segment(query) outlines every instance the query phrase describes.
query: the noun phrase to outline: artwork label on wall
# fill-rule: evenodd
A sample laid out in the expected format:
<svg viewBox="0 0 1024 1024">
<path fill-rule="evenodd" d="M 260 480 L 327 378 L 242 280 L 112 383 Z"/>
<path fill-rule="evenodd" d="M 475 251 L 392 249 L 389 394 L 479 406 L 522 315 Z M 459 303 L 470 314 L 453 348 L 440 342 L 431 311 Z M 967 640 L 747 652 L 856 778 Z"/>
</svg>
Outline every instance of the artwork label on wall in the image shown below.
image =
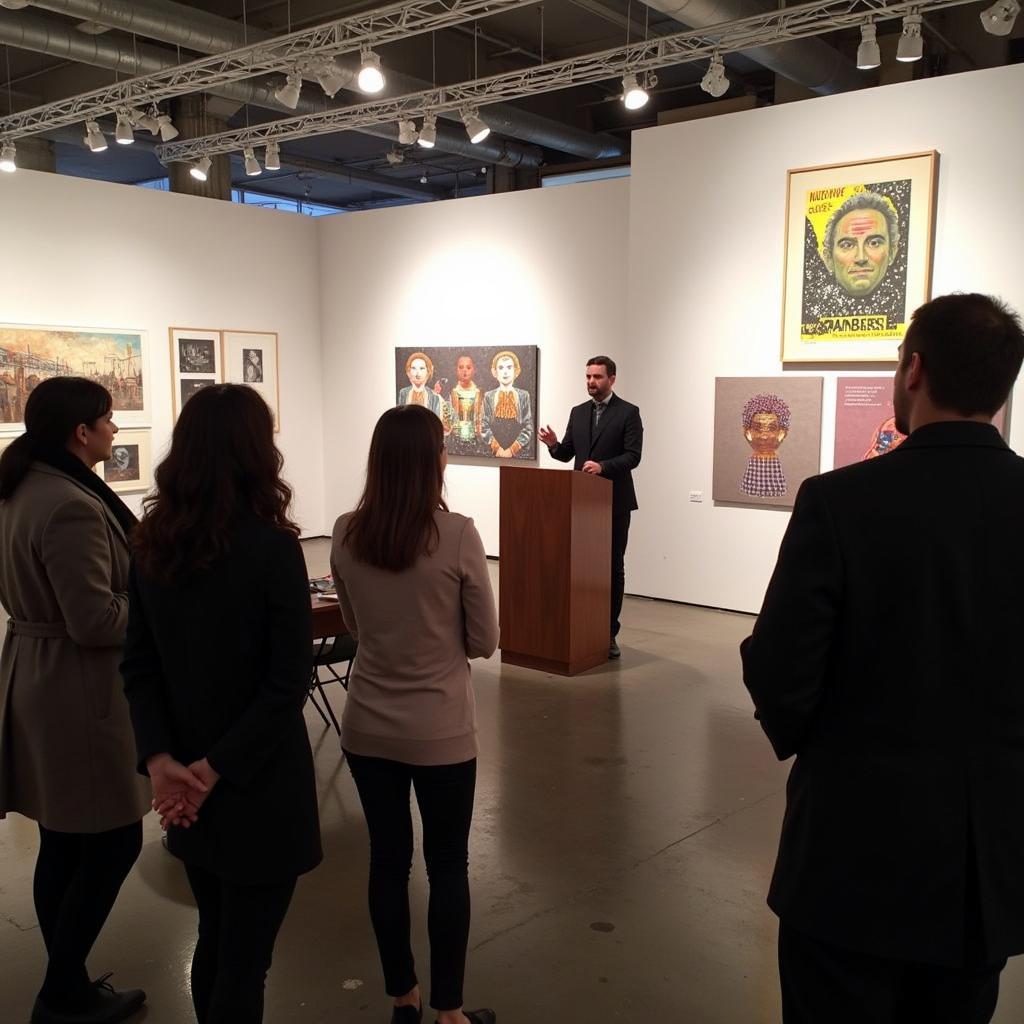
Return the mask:
<svg viewBox="0 0 1024 1024">
<path fill-rule="evenodd" d="M 113 490 L 120 492 L 147 491 L 152 485 L 152 463 L 150 434 L 148 430 L 127 429 L 118 431 L 113 443 L 111 458 L 96 465 L 96 469 Z"/>
<path fill-rule="evenodd" d="M 225 380 L 230 383 L 239 383 L 249 385 L 259 392 L 274 413 L 275 431 L 280 431 L 278 353 L 278 334 L 271 332 L 253 332 L 223 331 L 223 360 L 225 371 Z"/>
<path fill-rule="evenodd" d="M 396 405 L 419 404 L 431 409 L 442 421 L 449 456 L 528 461 L 536 459 L 536 430 L 538 346 L 507 346 L 461 346 L 395 349 Z"/>
<path fill-rule="evenodd" d="M 782 353 L 783 362 L 894 362 L 912 312 L 929 298 L 937 153 L 929 153 L 795 170 L 788 173 Z"/>
<path fill-rule="evenodd" d="M 145 332 L 119 328 L 90 328 L 23 325 L 0 325 L 0 429 L 18 431 L 23 427 L 24 405 L 33 388 L 43 380 L 58 376 L 82 376 L 102 384 L 112 395 L 115 414 L 121 422 L 139 424 L 148 422 L 147 358 Z"/>
<path fill-rule="evenodd" d="M 775 378 L 716 378 L 713 478 L 713 500 L 752 505 L 792 507 L 800 485 L 806 477 L 819 473 L 823 379 L 819 377 L 779 377 Z"/>
<path fill-rule="evenodd" d="M 173 327 L 169 329 L 172 389 L 172 402 L 174 418 L 178 416 L 186 401 L 200 389 L 223 380 L 222 367 L 221 332 L 217 330 Z"/>
</svg>

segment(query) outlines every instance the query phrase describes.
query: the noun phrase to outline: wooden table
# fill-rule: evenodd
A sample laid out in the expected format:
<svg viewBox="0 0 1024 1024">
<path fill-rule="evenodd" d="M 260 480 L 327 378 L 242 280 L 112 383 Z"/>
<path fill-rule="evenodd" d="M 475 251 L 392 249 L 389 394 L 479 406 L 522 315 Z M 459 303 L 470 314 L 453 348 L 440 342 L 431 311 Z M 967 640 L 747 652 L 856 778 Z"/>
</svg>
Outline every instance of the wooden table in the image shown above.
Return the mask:
<svg viewBox="0 0 1024 1024">
<path fill-rule="evenodd" d="M 312 638 L 316 640 L 348 634 L 340 609 L 340 605 L 336 599 L 325 599 L 311 594 L 312 620 Z"/>
</svg>

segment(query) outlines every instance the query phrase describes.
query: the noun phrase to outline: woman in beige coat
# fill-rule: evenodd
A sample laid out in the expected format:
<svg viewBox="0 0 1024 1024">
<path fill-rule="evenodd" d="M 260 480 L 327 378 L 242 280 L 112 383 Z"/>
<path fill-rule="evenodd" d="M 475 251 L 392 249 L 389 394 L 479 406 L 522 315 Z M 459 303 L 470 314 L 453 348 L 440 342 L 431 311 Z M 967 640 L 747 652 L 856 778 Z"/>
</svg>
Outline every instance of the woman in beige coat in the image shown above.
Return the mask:
<svg viewBox="0 0 1024 1024">
<path fill-rule="evenodd" d="M 0 813 L 17 812 L 39 823 L 40 845 L 34 880 L 35 906 L 49 961 L 32 1017 L 33 1024 L 118 1021 L 134 1013 L 146 998 L 140 990 L 116 992 L 104 980 L 90 982 L 85 961 L 141 848 L 141 819 L 149 807 L 149 786 L 135 773 L 135 745 L 118 667 L 127 624 L 128 532 L 135 520 L 130 511 L 90 467 L 110 456 L 115 433 L 111 396 L 101 385 L 83 378 L 53 378 L 38 384 L 25 403 L 25 431 L 0 457 L 0 601 L 10 617 L 0 662 Z"/>
</svg>

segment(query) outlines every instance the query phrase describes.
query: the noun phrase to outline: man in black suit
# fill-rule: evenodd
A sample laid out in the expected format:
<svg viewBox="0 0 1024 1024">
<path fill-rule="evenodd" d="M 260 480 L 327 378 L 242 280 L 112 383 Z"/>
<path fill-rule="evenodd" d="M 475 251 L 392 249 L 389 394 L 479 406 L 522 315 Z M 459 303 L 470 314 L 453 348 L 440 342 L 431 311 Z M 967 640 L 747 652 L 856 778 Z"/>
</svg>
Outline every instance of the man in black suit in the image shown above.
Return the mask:
<svg viewBox="0 0 1024 1024">
<path fill-rule="evenodd" d="M 800 489 L 760 616 L 742 650 L 744 677 L 763 727 L 780 759 L 796 756 L 787 787 L 787 805 L 768 905 L 780 916 L 779 957 L 785 1024 L 984 1024 L 992 1018 L 1005 958 L 1024 951 L 1024 686 L 1020 638 L 1024 622 L 1024 462 L 1009 449 L 989 420 L 1005 402 L 1024 358 L 1024 334 L 1017 316 L 987 296 L 957 294 L 939 298 L 917 309 L 904 340 L 893 385 L 896 426 L 910 437 L 897 449 L 876 459 L 810 478 Z"/>
<path fill-rule="evenodd" d="M 596 356 L 588 361 L 586 368 L 586 386 L 591 399 L 572 409 L 565 435 L 560 443 L 550 425 L 541 429 L 538 435 L 554 458 L 563 462 L 574 460 L 574 469 L 611 479 L 613 485 L 611 587 L 611 610 L 609 658 L 619 658 L 621 653 L 616 638 L 620 628 L 619 618 L 624 594 L 624 559 L 632 511 L 638 508 L 631 472 L 640 462 L 642 453 L 643 427 L 638 407 L 618 397 L 612 390 L 616 379 L 616 363 L 608 356 Z"/>
</svg>

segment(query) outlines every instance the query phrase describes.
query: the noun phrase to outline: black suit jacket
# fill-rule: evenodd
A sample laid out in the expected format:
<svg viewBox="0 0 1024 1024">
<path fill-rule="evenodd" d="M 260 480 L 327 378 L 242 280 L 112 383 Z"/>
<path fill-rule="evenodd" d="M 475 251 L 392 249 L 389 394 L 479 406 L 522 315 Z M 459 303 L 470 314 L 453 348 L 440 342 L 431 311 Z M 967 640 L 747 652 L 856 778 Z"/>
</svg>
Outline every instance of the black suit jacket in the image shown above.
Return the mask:
<svg viewBox="0 0 1024 1024">
<path fill-rule="evenodd" d="M 896 452 L 808 480 L 802 485 L 754 633 L 742 645 L 744 676 L 763 727 L 781 760 L 797 754 L 787 786 L 787 809 L 768 903 L 789 925 L 835 945 L 891 958 L 950 965 L 962 963 L 969 875 L 977 881 L 987 953 L 993 960 L 1024 951 L 1024 682 L 1020 639 L 1024 624 L 1024 462 L 1008 449 L 993 426 L 948 421 L 919 428 Z"/>
<path fill-rule="evenodd" d="M 643 437 L 643 427 L 639 408 L 614 394 L 602 414 L 596 431 L 592 429 L 593 403 L 590 399 L 572 409 L 566 431 L 561 442 L 549 448 L 550 455 L 562 462 L 574 461 L 574 468 L 579 471 L 587 460 L 599 461 L 602 466 L 601 476 L 611 480 L 613 485 L 613 514 L 621 514 L 638 508 L 631 471 L 641 462 Z"/>
<path fill-rule="evenodd" d="M 209 569 L 168 585 L 145 577 L 133 563 L 129 581 L 129 620 L 123 672 L 142 772 L 148 757 L 166 750 L 185 765 L 205 756 L 221 777 L 190 828 L 171 827 L 167 837 L 171 853 L 239 884 L 280 883 L 313 868 L 322 859 L 312 756 L 302 711 L 312 667 L 311 610 L 305 562 L 296 537 L 256 518 L 239 527 L 228 554 Z"/>
</svg>

